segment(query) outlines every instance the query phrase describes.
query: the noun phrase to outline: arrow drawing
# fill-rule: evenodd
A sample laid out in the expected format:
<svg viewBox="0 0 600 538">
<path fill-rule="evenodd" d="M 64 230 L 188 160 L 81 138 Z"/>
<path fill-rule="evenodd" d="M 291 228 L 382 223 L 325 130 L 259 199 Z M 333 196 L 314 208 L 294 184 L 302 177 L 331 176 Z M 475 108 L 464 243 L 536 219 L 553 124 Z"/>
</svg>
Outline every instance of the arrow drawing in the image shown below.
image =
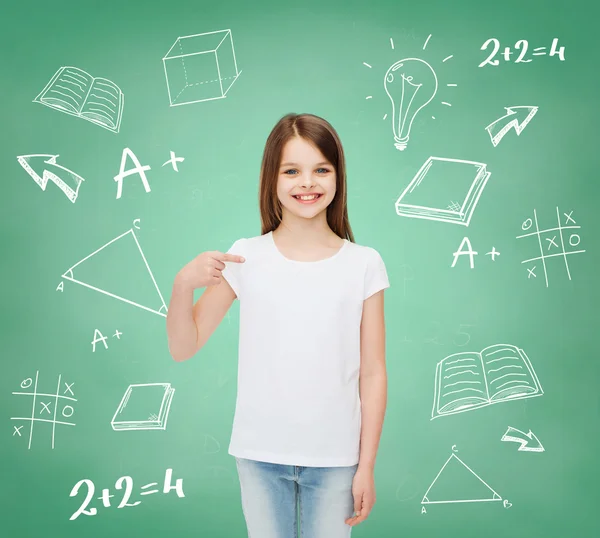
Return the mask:
<svg viewBox="0 0 600 538">
<path fill-rule="evenodd" d="M 43 154 L 32 154 L 17 157 L 18 162 L 43 190 L 45 190 L 49 180 L 55 183 L 58 187 L 67 197 L 73 204 L 76 201 L 80 184 L 85 180 L 82 177 L 70 170 L 60 165 L 58 165 L 56 161 L 59 155 Z M 51 167 L 55 171 L 49 171 Z"/>
<path fill-rule="evenodd" d="M 501 441 L 515 442 L 520 443 L 519 451 L 543 452 L 545 450 L 539 440 L 530 429 L 527 434 L 515 428 L 509 426 L 505 434 L 502 436 Z"/>
<path fill-rule="evenodd" d="M 514 106 L 512 107 L 505 107 L 507 114 L 496 120 L 485 128 L 490 135 L 493 146 L 496 147 L 508 131 L 514 127 L 517 135 L 521 133 L 538 111 L 538 106 Z"/>
</svg>

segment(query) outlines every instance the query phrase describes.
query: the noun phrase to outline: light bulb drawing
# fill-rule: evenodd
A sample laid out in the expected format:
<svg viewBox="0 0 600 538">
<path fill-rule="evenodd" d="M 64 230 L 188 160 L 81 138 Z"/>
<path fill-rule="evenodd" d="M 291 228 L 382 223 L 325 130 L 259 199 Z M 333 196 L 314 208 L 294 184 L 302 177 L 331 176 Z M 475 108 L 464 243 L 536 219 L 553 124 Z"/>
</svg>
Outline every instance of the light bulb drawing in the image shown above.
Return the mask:
<svg viewBox="0 0 600 538">
<path fill-rule="evenodd" d="M 423 115 L 423 108 L 437 106 L 432 102 L 438 93 L 438 76 L 431 64 L 422 59 L 410 56 L 399 60 L 393 59 L 388 65 L 387 71 L 383 74 L 383 81 L 384 91 L 389 99 L 385 99 L 388 107 L 391 101 L 391 117 L 394 146 L 400 151 L 404 151 L 407 147 L 413 127 L 420 122 L 415 123 L 415 117 Z M 432 36 L 430 33 L 421 48 L 425 50 Z M 443 58 L 442 63 L 446 62 L 454 57 L 450 54 Z M 445 87 L 457 87 L 457 83 L 446 83 Z M 442 105 L 452 107 L 451 103 L 444 101 L 440 101 Z M 373 66 L 366 62 L 362 62 L 368 69 L 373 69 Z M 393 39 L 389 38 L 391 49 L 395 49 Z M 367 95 L 366 100 L 374 99 L 372 95 Z M 383 120 L 389 117 L 387 111 L 383 116 Z M 435 119 L 435 115 L 431 115 L 431 119 Z"/>
<path fill-rule="evenodd" d="M 407 58 L 396 62 L 388 68 L 384 78 L 384 88 L 392 104 L 392 123 L 395 145 L 398 150 L 403 151 L 407 147 L 413 122 L 418 113 L 433 100 L 437 92 L 438 86 L 438 80 L 434 70 L 426 61 L 416 58 Z"/>
</svg>

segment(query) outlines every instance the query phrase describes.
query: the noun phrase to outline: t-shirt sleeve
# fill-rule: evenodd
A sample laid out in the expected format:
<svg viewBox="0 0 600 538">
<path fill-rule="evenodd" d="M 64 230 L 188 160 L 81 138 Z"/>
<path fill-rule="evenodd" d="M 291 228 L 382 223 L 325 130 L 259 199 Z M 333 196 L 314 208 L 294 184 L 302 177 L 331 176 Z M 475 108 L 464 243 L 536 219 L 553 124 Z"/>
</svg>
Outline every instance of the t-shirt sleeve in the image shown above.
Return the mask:
<svg viewBox="0 0 600 538">
<path fill-rule="evenodd" d="M 235 293 L 238 300 L 243 292 L 242 289 L 243 285 L 242 272 L 244 263 L 236 262 L 225 262 L 225 267 L 221 273 L 223 277 L 229 284 Z M 244 239 L 239 239 L 226 251 L 229 253 L 246 257 Z"/>
<path fill-rule="evenodd" d="M 380 290 L 390 287 L 390 285 L 386 269 L 384 262 L 380 254 L 375 249 L 371 249 L 365 276 L 364 291 L 364 296 L 363 300 L 365 300 Z"/>
</svg>

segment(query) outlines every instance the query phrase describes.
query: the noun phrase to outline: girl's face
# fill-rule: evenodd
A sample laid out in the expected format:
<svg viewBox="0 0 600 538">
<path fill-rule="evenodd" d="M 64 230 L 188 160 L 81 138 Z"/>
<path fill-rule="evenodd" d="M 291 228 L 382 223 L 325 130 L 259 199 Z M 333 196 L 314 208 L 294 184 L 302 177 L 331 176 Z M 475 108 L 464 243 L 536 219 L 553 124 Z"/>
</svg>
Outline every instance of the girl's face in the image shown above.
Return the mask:
<svg viewBox="0 0 600 538">
<path fill-rule="evenodd" d="M 283 207 L 283 214 L 287 211 L 296 216 L 303 218 L 312 218 L 324 211 L 333 199 L 336 192 L 336 174 L 334 166 L 325 159 L 320 150 L 303 138 L 296 136 L 288 141 L 283 148 L 277 183 L 277 195 Z M 298 199 L 301 195 L 317 194 L 317 198 L 310 200 Z"/>
</svg>

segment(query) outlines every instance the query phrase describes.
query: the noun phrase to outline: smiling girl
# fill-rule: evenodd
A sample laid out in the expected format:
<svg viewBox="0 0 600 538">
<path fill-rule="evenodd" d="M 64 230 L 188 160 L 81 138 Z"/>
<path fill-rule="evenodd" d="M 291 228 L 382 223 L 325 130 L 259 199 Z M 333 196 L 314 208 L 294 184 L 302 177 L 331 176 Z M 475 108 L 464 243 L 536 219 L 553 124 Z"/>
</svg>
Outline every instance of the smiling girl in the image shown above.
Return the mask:
<svg viewBox="0 0 600 538">
<path fill-rule="evenodd" d="M 204 251 L 176 274 L 166 322 L 170 353 L 177 362 L 190 358 L 206 343 L 236 298 L 240 301 L 240 319 L 237 399 L 229 452 L 235 458 L 240 482 L 241 501 L 249 536 L 253 538 L 292 538 L 299 523 L 302 538 L 349 538 L 352 527 L 366 519 L 375 503 L 374 468 L 387 401 L 385 354 L 384 290 L 390 286 L 385 265 L 377 250 L 355 243 L 348 219 L 345 157 L 337 132 L 326 120 L 311 114 L 288 114 L 279 120 L 266 141 L 260 174 L 259 204 L 262 228 L 261 235 L 236 240 L 227 252 Z M 193 290 L 205 287 L 205 291 L 194 306 Z"/>
</svg>

